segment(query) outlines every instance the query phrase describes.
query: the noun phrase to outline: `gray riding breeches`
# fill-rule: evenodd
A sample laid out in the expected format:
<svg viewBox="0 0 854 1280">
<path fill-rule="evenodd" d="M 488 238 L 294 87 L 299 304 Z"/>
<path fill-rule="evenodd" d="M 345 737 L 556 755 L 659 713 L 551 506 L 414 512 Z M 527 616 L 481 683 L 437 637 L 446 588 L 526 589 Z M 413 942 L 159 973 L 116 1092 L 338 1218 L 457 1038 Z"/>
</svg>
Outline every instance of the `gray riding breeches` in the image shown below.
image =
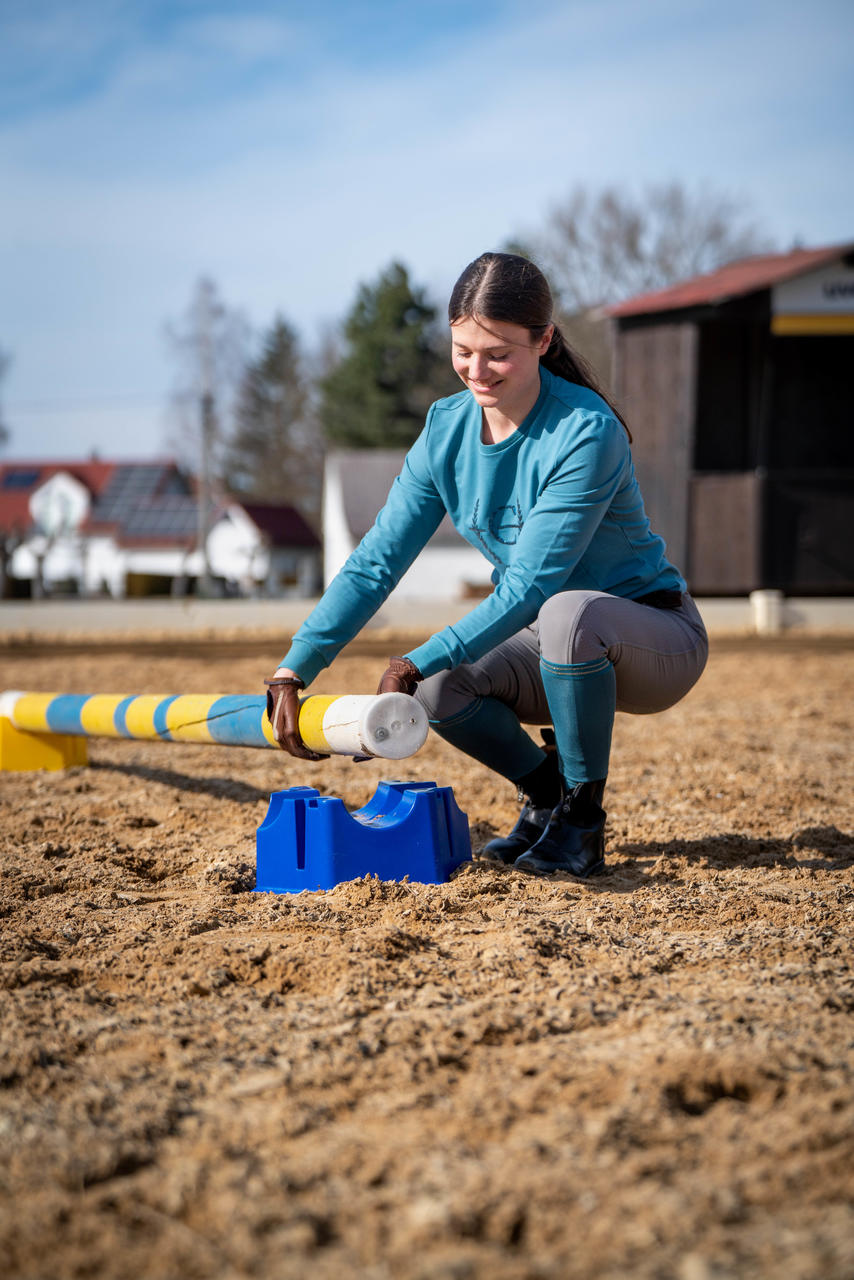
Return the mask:
<svg viewBox="0 0 854 1280">
<path fill-rule="evenodd" d="M 540 673 L 540 657 L 553 664 L 585 663 L 606 655 L 613 664 L 616 678 L 617 710 L 637 714 L 655 713 L 675 704 L 691 689 L 703 671 L 709 653 L 705 628 L 693 600 L 686 593 L 678 609 L 661 609 L 597 591 L 570 591 L 557 594 L 545 602 L 536 621 L 475 662 L 424 679 L 415 693 L 433 721 L 444 721 L 457 715 L 478 698 L 493 697 L 511 707 L 523 723 L 540 725 L 552 722 Z"/>
</svg>

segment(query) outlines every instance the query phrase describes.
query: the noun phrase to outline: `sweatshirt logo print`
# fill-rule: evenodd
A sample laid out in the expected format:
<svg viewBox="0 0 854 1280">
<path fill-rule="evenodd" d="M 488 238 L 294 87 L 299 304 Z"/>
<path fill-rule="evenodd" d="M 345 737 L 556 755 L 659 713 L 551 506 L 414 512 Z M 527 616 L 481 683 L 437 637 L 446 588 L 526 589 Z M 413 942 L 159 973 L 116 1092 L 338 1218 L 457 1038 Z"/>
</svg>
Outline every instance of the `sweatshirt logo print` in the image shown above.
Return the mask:
<svg viewBox="0 0 854 1280">
<path fill-rule="evenodd" d="M 522 510 L 518 503 L 494 508 L 489 514 L 484 524 L 480 524 L 480 502 L 478 498 L 475 502 L 470 525 L 470 529 L 482 546 L 489 558 L 498 563 L 505 564 L 505 560 L 495 551 L 494 543 L 510 547 L 515 544 L 522 529 L 524 521 Z"/>
</svg>

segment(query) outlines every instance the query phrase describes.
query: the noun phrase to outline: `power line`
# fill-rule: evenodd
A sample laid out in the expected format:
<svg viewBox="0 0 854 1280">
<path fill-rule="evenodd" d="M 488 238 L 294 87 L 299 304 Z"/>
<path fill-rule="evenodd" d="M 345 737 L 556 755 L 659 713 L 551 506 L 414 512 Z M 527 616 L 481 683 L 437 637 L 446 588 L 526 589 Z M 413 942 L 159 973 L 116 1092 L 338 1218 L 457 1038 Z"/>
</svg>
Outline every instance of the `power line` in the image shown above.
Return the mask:
<svg viewBox="0 0 854 1280">
<path fill-rule="evenodd" d="M 7 414 L 14 412 L 39 412 L 100 410 L 135 405 L 140 406 L 151 405 L 162 406 L 169 400 L 170 396 L 154 396 L 149 393 L 132 393 L 123 395 L 79 399 L 59 397 L 36 400 L 3 400 L 4 408 Z"/>
</svg>

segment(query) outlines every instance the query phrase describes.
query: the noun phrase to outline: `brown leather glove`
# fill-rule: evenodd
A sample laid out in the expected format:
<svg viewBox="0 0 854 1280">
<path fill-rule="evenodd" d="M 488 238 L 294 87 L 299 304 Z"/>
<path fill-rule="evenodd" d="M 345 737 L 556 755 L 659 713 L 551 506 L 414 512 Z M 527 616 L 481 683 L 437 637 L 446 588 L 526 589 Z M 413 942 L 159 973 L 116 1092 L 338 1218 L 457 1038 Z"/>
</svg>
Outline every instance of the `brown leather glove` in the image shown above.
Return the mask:
<svg viewBox="0 0 854 1280">
<path fill-rule="evenodd" d="M 308 760 L 317 761 L 329 757 L 308 749 L 302 741 L 298 727 L 300 704 L 298 693 L 305 687 L 303 681 L 297 677 L 274 677 L 264 682 L 268 686 L 267 695 L 267 715 L 279 746 L 293 756 Z"/>
<path fill-rule="evenodd" d="M 416 666 L 408 658 L 392 657 L 389 661 L 389 665 L 381 678 L 378 688 L 378 694 L 390 692 L 401 692 L 411 695 L 420 681 L 424 678 Z"/>
</svg>

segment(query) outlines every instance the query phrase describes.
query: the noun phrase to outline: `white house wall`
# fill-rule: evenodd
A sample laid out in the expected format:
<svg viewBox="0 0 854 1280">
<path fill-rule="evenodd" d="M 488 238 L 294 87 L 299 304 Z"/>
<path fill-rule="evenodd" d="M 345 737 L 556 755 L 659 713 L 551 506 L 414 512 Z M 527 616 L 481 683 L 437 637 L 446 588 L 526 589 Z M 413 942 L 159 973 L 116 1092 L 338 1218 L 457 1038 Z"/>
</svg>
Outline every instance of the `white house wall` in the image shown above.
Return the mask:
<svg viewBox="0 0 854 1280">
<path fill-rule="evenodd" d="M 87 593 L 100 593 L 106 588 L 113 597 L 121 598 L 125 595 L 127 574 L 133 574 L 169 577 L 196 576 L 201 570 L 201 557 L 194 553 L 188 553 L 179 549 L 146 547 L 130 548 L 119 546 L 109 537 L 88 539 L 88 553 L 85 566 L 84 589 Z"/>
<path fill-rule="evenodd" d="M 316 589 L 319 553 L 316 549 L 277 547 L 271 550 L 266 539 L 242 508 L 231 507 L 212 529 L 207 542 L 209 560 L 213 574 L 239 586 L 243 594 L 258 594 L 307 596 Z M 291 579 L 294 585 L 284 586 L 283 579 Z"/>
<path fill-rule="evenodd" d="M 89 513 L 91 502 L 89 491 L 81 482 L 67 472 L 57 472 L 32 492 L 28 504 L 31 516 L 39 531 L 54 536 L 66 535 L 79 527 Z"/>
<path fill-rule="evenodd" d="M 226 513 L 216 522 L 207 539 L 207 550 L 212 573 L 230 582 L 238 583 L 243 591 L 251 592 L 258 583 L 266 581 L 270 571 L 270 555 L 265 541 L 254 523 L 240 507 L 229 507 Z"/>
<path fill-rule="evenodd" d="M 341 460 L 335 457 L 327 457 L 324 475 L 323 504 L 323 527 L 324 553 L 323 576 L 324 586 L 328 586 L 354 548 L 355 543 L 346 521 L 341 478 Z"/>
<path fill-rule="evenodd" d="M 118 549 L 123 558 L 125 573 L 130 573 L 168 577 L 174 577 L 186 574 L 193 576 L 201 571 L 202 564 L 201 557 L 195 553 L 188 553 L 170 548 L 142 548 Z"/>
<path fill-rule="evenodd" d="M 37 563 L 36 548 L 41 542 L 37 543 L 36 539 L 30 539 L 27 543 L 20 545 L 13 551 L 10 561 L 9 570 L 12 576 L 19 579 L 32 579 L 36 577 L 37 571 Z"/>
<path fill-rule="evenodd" d="M 277 596 L 308 597 L 316 594 L 321 566 L 319 552 L 312 549 L 302 550 L 279 548 L 274 551 L 270 567 L 269 577 L 265 585 L 268 594 Z"/>
<path fill-rule="evenodd" d="M 85 548 L 80 539 L 73 535 L 52 540 L 38 533 L 16 549 L 11 556 L 10 569 L 12 576 L 21 579 L 36 579 L 39 575 L 39 564 L 43 583 L 49 588 L 53 584 L 79 580 L 81 575 L 85 554 Z"/>
<path fill-rule="evenodd" d="M 390 598 L 394 601 L 411 600 L 453 600 L 464 596 L 468 585 L 484 586 L 490 584 L 492 567 L 480 553 L 465 544 L 447 547 L 426 547 L 403 577 Z M 324 477 L 323 520 L 324 546 L 324 585 L 328 586 L 356 545 L 346 520 L 341 475 L 341 459 L 328 455 Z"/>
<path fill-rule="evenodd" d="M 34 580 L 40 577 L 48 590 L 54 584 L 77 582 L 82 578 L 87 554 L 86 540 L 78 534 L 77 529 L 89 513 L 91 502 L 89 491 L 75 477 L 65 472 L 57 472 L 31 493 L 28 506 L 36 529 L 28 539 L 14 550 L 10 562 L 10 573 L 16 578 Z"/>
<path fill-rule="evenodd" d="M 122 598 L 125 593 L 125 567 L 124 558 L 112 537 L 102 536 L 88 537 L 83 580 L 83 589 L 86 594 L 100 594 L 106 589 L 112 597 Z"/>
<path fill-rule="evenodd" d="M 390 597 L 392 601 L 413 600 L 449 600 L 463 598 L 469 585 L 483 586 L 491 582 L 491 566 L 479 552 L 467 547 L 432 548 L 428 546 L 406 573 Z"/>
<path fill-rule="evenodd" d="M 490 586 L 492 567 L 481 554 L 472 548 L 462 547 L 432 548 L 428 546 L 421 553 L 388 598 L 396 602 L 407 600 L 435 601 L 460 599 L 468 593 L 467 589 L 473 586 L 481 588 Z"/>
</svg>

